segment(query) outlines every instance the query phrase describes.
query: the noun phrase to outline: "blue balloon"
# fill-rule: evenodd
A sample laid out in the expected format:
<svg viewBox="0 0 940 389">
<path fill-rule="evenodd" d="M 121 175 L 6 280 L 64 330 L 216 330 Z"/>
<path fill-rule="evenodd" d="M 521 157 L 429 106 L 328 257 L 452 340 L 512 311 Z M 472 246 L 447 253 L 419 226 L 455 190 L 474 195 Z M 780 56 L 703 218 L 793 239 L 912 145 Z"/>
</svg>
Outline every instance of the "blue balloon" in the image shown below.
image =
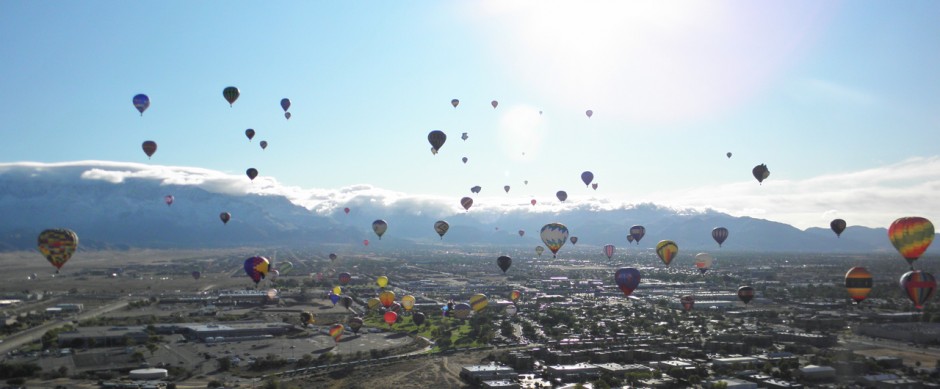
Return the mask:
<svg viewBox="0 0 940 389">
<path fill-rule="evenodd" d="M 140 112 L 141 116 L 146 109 L 150 106 L 150 101 L 148 96 L 144 94 L 138 94 L 133 97 L 133 104 L 136 109 Z"/>
</svg>

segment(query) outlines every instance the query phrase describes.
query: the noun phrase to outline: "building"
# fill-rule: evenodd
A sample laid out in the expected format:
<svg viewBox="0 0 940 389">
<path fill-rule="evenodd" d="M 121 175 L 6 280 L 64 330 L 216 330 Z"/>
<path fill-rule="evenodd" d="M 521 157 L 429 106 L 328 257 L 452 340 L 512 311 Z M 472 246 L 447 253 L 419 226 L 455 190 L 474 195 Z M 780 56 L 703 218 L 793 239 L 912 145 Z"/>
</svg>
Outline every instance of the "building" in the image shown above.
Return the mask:
<svg viewBox="0 0 940 389">
<path fill-rule="evenodd" d="M 498 380 L 494 381 L 483 381 L 481 385 L 479 385 L 483 388 L 502 389 L 520 389 L 521 387 L 519 383 L 513 381 L 505 380 Z"/>
<path fill-rule="evenodd" d="M 759 384 L 738 379 L 732 378 L 725 378 L 719 380 L 706 382 L 704 386 L 708 388 L 712 388 L 716 384 L 723 382 L 727 385 L 727 389 L 757 389 Z"/>
<path fill-rule="evenodd" d="M 156 380 L 163 379 L 167 378 L 168 374 L 168 369 L 152 368 L 145 368 L 143 369 L 130 370 L 129 375 L 129 379 L 134 380 Z"/>
<path fill-rule="evenodd" d="M 485 381 L 515 380 L 518 376 L 515 370 L 510 367 L 492 364 L 488 365 L 480 365 L 466 366 L 461 369 L 460 377 L 474 385 L 480 385 Z"/>
<path fill-rule="evenodd" d="M 549 366 L 546 375 L 556 380 L 560 380 L 562 382 L 583 382 L 593 380 L 600 378 L 601 370 L 598 366 L 586 363 L 577 363 L 579 364 L 567 365 L 559 365 Z"/>
<path fill-rule="evenodd" d="M 835 370 L 833 367 L 827 366 L 807 365 L 807 366 L 799 368 L 799 372 L 800 376 L 809 381 L 820 381 L 835 379 Z"/>
<path fill-rule="evenodd" d="M 150 336 L 147 332 L 145 326 L 117 326 L 113 327 L 80 327 L 72 331 L 58 334 L 58 343 L 59 347 L 106 347 L 123 346 L 131 344 L 142 344 L 147 342 Z"/>
</svg>

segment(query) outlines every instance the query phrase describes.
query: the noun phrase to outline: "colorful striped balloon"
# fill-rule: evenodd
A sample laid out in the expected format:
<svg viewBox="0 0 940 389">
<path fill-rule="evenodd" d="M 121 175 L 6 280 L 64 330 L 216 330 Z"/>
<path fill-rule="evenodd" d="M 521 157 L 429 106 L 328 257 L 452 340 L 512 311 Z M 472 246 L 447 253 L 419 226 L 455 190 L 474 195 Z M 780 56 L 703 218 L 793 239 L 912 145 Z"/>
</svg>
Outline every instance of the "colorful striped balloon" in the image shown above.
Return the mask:
<svg viewBox="0 0 940 389">
<path fill-rule="evenodd" d="M 485 308 L 488 304 L 488 300 L 487 296 L 481 293 L 477 293 L 472 296 L 469 301 L 471 307 L 473 311 L 478 312 Z"/>
<path fill-rule="evenodd" d="M 670 240 L 663 240 L 658 243 L 656 248 L 656 252 L 660 259 L 667 265 L 668 267 L 678 252 L 678 247 L 676 243 Z"/>
<path fill-rule="evenodd" d="M 345 327 L 341 324 L 336 324 L 329 329 L 329 334 L 334 340 L 334 341 L 338 343 L 343 334 Z"/>
<path fill-rule="evenodd" d="M 543 226 L 540 232 L 540 236 L 543 242 L 552 252 L 554 258 L 560 248 L 564 245 L 568 238 L 569 232 L 565 225 L 555 222 L 557 223 L 550 223 Z"/>
<path fill-rule="evenodd" d="M 464 319 L 468 318 L 472 309 L 470 305 L 466 303 L 460 303 L 455 306 L 453 310 L 453 315 L 459 319 Z"/>
<path fill-rule="evenodd" d="M 629 296 L 639 284 L 641 279 L 641 274 L 636 268 L 620 268 L 615 274 L 615 282 L 620 290 L 624 293 L 625 296 Z"/>
<path fill-rule="evenodd" d="M 913 303 L 916 309 L 923 309 L 923 306 L 936 290 L 937 282 L 932 274 L 918 270 L 914 270 L 906 273 L 900 278 L 900 285 L 902 290 Z"/>
<path fill-rule="evenodd" d="M 865 267 L 854 267 L 849 269 L 845 276 L 845 286 L 850 297 L 854 300 L 856 304 L 866 299 L 872 288 L 873 284 L 873 279 L 871 274 Z"/>
<path fill-rule="evenodd" d="M 513 290 L 510 294 L 510 298 L 513 302 L 518 301 L 522 294 L 521 291 L 517 290 Z"/>
<path fill-rule="evenodd" d="M 58 271 L 70 258 L 76 251 L 79 241 L 76 233 L 68 229 L 48 229 L 41 232 L 38 237 L 38 249 L 41 253 Z"/>
<path fill-rule="evenodd" d="M 921 217 L 903 217 L 894 221 L 890 226 L 888 230 L 888 236 L 892 244 L 897 250 L 907 261 L 912 266 L 914 261 L 918 259 L 927 249 L 930 245 L 935 235 L 934 225 L 928 219 Z"/>
<path fill-rule="evenodd" d="M 615 246 L 611 244 L 608 244 L 604 246 L 604 254 L 609 258 L 607 259 L 612 259 L 612 257 L 615 251 Z"/>
</svg>

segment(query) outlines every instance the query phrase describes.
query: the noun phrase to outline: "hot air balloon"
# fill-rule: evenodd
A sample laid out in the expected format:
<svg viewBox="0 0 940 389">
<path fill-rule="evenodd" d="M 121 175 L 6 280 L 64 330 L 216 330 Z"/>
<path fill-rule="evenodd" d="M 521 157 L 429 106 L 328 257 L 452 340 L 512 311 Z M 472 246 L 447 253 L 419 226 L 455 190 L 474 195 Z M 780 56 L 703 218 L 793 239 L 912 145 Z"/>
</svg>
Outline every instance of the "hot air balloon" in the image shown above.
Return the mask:
<svg viewBox="0 0 940 389">
<path fill-rule="evenodd" d="M 732 157 L 732 153 L 731 152 L 727 152 L 726 154 L 727 158 L 731 159 L 730 158 Z"/>
<path fill-rule="evenodd" d="M 678 251 L 676 243 L 670 240 L 663 240 L 658 243 L 656 249 L 657 254 L 664 263 L 668 266 L 674 258 Z"/>
<path fill-rule="evenodd" d="M 510 267 L 512 263 L 512 259 L 508 256 L 499 256 L 497 259 L 497 264 L 500 269 L 505 273 Z"/>
<path fill-rule="evenodd" d="M 137 94 L 132 98 L 132 102 L 134 106 L 139 112 L 142 117 L 144 112 L 150 105 L 150 101 L 149 97 L 145 94 Z"/>
<path fill-rule="evenodd" d="M 376 235 L 381 239 L 383 235 L 386 231 L 388 227 L 388 223 L 383 220 L 379 219 L 380 220 L 375 220 L 372 224 L 372 228 Z M 364 241 L 365 244 L 368 245 L 368 241 Z"/>
<path fill-rule="evenodd" d="M 420 312 L 415 312 L 412 317 L 412 319 L 415 325 L 418 326 L 422 325 L 425 321 L 426 318 L 424 314 Z"/>
<path fill-rule="evenodd" d="M 693 309 L 694 303 L 695 301 L 693 296 L 689 295 L 685 295 L 680 298 L 680 302 L 683 307 L 684 311 L 689 311 Z"/>
<path fill-rule="evenodd" d="M 379 276 L 376 281 L 377 285 L 381 288 L 385 288 L 388 284 L 389 280 L 388 277 L 383 275 L 384 276 Z"/>
<path fill-rule="evenodd" d="M 334 286 L 331 291 L 332 293 L 338 296 L 342 295 L 343 293 L 343 291 L 341 287 L 339 286 Z"/>
<path fill-rule="evenodd" d="M 607 259 L 612 259 L 612 257 L 615 251 L 615 246 L 611 244 L 608 244 L 604 246 L 604 254 L 609 258 Z"/>
<path fill-rule="evenodd" d="M 698 253 L 695 257 L 695 264 L 696 268 L 700 271 L 700 274 L 705 274 L 711 267 L 713 263 L 713 258 L 710 254 L 704 253 Z"/>
<path fill-rule="evenodd" d="M 358 317 L 354 317 L 349 319 L 347 323 L 351 330 L 357 335 L 360 328 L 363 326 L 364 322 L 362 318 Z"/>
<path fill-rule="evenodd" d="M 336 343 L 338 343 L 343 334 L 345 327 L 341 324 L 336 324 L 329 328 L 329 335 L 333 338 Z"/>
<path fill-rule="evenodd" d="M 255 135 L 255 130 L 248 128 L 250 129 L 246 129 L 245 134 L 247 138 L 251 141 Z"/>
<path fill-rule="evenodd" d="M 43 256 L 56 268 L 58 273 L 62 266 L 69 260 L 76 250 L 79 242 L 78 238 L 74 231 L 67 229 L 48 229 L 41 232 L 38 237 L 38 249 Z"/>
<path fill-rule="evenodd" d="M 846 229 L 847 224 L 846 224 L 845 220 L 841 219 L 835 219 L 830 222 L 830 226 L 831 230 L 837 234 L 837 237 L 840 237 L 842 232 Z"/>
<path fill-rule="evenodd" d="M 615 276 L 615 281 L 619 289 L 623 292 L 624 296 L 629 296 L 639 284 L 641 279 L 641 274 L 636 268 L 621 268 L 616 271 Z"/>
<path fill-rule="evenodd" d="M 756 166 L 752 170 L 752 174 L 760 183 L 769 176 L 770 172 L 765 164 L 761 164 Z"/>
<path fill-rule="evenodd" d="M 578 241 L 578 237 L 572 237 L 569 239 L 573 245 L 577 243 Z"/>
<path fill-rule="evenodd" d="M 460 201 L 461 206 L 467 211 L 469 210 L 473 203 L 473 199 L 469 197 L 463 197 Z"/>
<path fill-rule="evenodd" d="M 631 227 L 629 231 L 630 235 L 634 238 L 634 240 L 638 245 L 642 238 L 645 234 L 645 229 L 643 226 L 639 225 L 635 225 Z"/>
<path fill-rule="evenodd" d="M 197 270 L 191 272 L 191 276 L 196 280 L 198 280 L 201 276 L 201 272 Z"/>
<path fill-rule="evenodd" d="M 286 261 L 277 265 L 276 264 L 276 268 L 280 273 L 282 275 L 287 275 L 294 267 L 293 263 L 288 261 Z"/>
<path fill-rule="evenodd" d="M 392 311 L 388 311 L 384 314 L 383 318 L 384 320 L 389 326 L 390 327 L 394 324 L 395 324 L 398 318 L 398 314 Z"/>
<path fill-rule="evenodd" d="M 521 291 L 517 290 L 513 290 L 510 294 L 510 300 L 514 302 L 520 299 L 522 294 Z"/>
<path fill-rule="evenodd" d="M 860 303 L 867 298 L 873 286 L 873 278 L 870 272 L 865 267 L 853 267 L 845 274 L 845 286 L 849 295 L 856 304 Z"/>
<path fill-rule="evenodd" d="M 513 304 L 508 304 L 504 309 L 507 315 L 511 316 L 515 316 L 518 312 L 518 308 Z"/>
<path fill-rule="evenodd" d="M 240 95 L 240 91 L 236 87 L 230 86 L 223 89 L 223 96 L 228 103 L 229 101 L 231 107 Z"/>
<path fill-rule="evenodd" d="M 535 251 L 539 257 L 541 256 L 544 251 L 544 247 L 540 246 L 536 246 L 535 249 Z"/>
<path fill-rule="evenodd" d="M 462 157 L 462 161 L 465 165 L 468 162 L 468 158 L 466 157 Z"/>
<path fill-rule="evenodd" d="M 221 221 L 225 224 L 231 219 L 231 214 L 227 212 L 221 212 L 219 216 Z"/>
<path fill-rule="evenodd" d="M 459 99 L 452 99 L 451 101 L 451 105 L 455 108 L 459 105 Z"/>
<path fill-rule="evenodd" d="M 562 202 L 564 202 L 567 198 L 568 196 L 566 192 L 564 191 L 559 191 L 557 192 L 556 193 L 556 197 Z"/>
<path fill-rule="evenodd" d="M 280 275 L 280 274 L 279 270 L 275 269 L 269 269 L 269 277 L 272 282 L 276 281 Z"/>
<path fill-rule="evenodd" d="M 374 297 L 367 300 L 367 305 L 369 309 L 376 309 L 381 303 L 381 301 L 377 298 Z"/>
<path fill-rule="evenodd" d="M 481 293 L 477 293 L 472 296 L 469 301 L 471 308 L 474 312 L 478 312 L 485 308 L 488 304 L 488 297 Z"/>
<path fill-rule="evenodd" d="M 519 236 L 522 237 L 525 235 L 525 231 L 523 230 L 519 230 L 518 233 Z"/>
<path fill-rule="evenodd" d="M 329 255 L 329 259 L 332 261 L 334 261 L 339 257 L 334 253 L 330 253 Z"/>
<path fill-rule="evenodd" d="M 588 118 L 591 118 L 593 115 L 593 111 L 591 110 L 586 110 L 586 112 L 585 113 Z"/>
<path fill-rule="evenodd" d="M 540 236 L 543 242 L 553 253 L 553 258 L 555 258 L 559 249 L 562 247 L 567 240 L 569 232 L 565 225 L 555 222 L 557 223 L 550 223 L 543 226 L 540 232 Z"/>
<path fill-rule="evenodd" d="M 145 153 L 148 157 L 148 160 L 154 154 L 157 149 L 157 145 L 156 142 L 149 140 L 142 142 L 142 148 Z"/>
<path fill-rule="evenodd" d="M 351 280 L 351 274 L 347 272 L 344 272 L 339 274 L 338 279 L 341 285 L 348 285 Z"/>
<path fill-rule="evenodd" d="M 363 240 L 363 244 L 364 246 L 368 246 L 369 244 L 369 240 L 365 239 L 367 240 Z"/>
<path fill-rule="evenodd" d="M 466 141 L 468 138 L 468 134 L 467 132 L 463 132 L 461 138 L 462 140 Z"/>
<path fill-rule="evenodd" d="M 353 300 L 350 296 L 341 296 L 340 301 L 339 300 L 340 305 L 349 310 L 352 305 L 353 301 Z"/>
<path fill-rule="evenodd" d="M 712 230 L 712 236 L 714 240 L 718 243 L 720 247 L 727 238 L 729 236 L 729 232 L 727 228 L 721 227 L 717 227 Z"/>
<path fill-rule="evenodd" d="M 591 186 L 593 190 L 596 190 L 598 187 L 598 183 L 592 183 Z"/>
<path fill-rule="evenodd" d="M 471 188 L 471 192 L 479 194 L 482 188 L 479 186 L 475 186 Z"/>
<path fill-rule="evenodd" d="M 505 185 L 503 188 L 506 193 L 508 193 L 510 191 L 510 187 L 509 185 Z"/>
<path fill-rule="evenodd" d="M 497 102 L 499 101 L 494 100 L 490 102 L 492 103 L 491 104 L 494 109 L 496 109 L 499 103 Z"/>
<path fill-rule="evenodd" d="M 388 310 L 392 311 L 400 315 L 402 314 L 402 306 L 398 302 L 394 302 L 389 308 L 388 306 Z"/>
<path fill-rule="evenodd" d="M 291 103 L 290 99 L 286 98 L 284 98 L 280 100 L 280 105 L 285 112 L 287 112 L 291 105 Z"/>
<path fill-rule="evenodd" d="M 328 296 L 334 306 L 338 303 L 341 298 L 339 294 L 331 292 Z"/>
<path fill-rule="evenodd" d="M 436 222 L 435 222 L 433 228 L 434 226 L 435 233 L 436 231 L 439 235 L 442 240 L 443 236 L 447 233 L 449 229 L 449 225 L 446 221 L 440 220 Z"/>
<path fill-rule="evenodd" d="M 256 285 L 266 276 L 269 270 L 269 260 L 264 257 L 258 256 L 245 259 L 244 265 L 244 269 L 246 273 Z"/>
<path fill-rule="evenodd" d="M 305 327 L 306 327 L 315 323 L 315 316 L 313 313 L 307 312 L 301 312 L 300 314 L 300 318 L 301 324 Z"/>
<path fill-rule="evenodd" d="M 175 199 L 174 196 L 170 195 L 166 195 L 165 197 L 164 195 L 164 202 L 165 202 L 167 206 L 171 206 Z"/>
<path fill-rule="evenodd" d="M 919 270 L 912 270 L 901 276 L 900 283 L 900 287 L 907 297 L 913 302 L 916 309 L 923 309 L 923 306 L 936 290 L 937 282 L 932 274 Z"/>
<path fill-rule="evenodd" d="M 583 182 L 584 182 L 586 186 L 590 185 L 594 178 L 594 176 L 592 172 L 588 171 L 584 171 L 581 175 L 581 178 Z"/>
<path fill-rule="evenodd" d="M 259 144 L 262 149 L 265 150 L 268 145 L 268 142 L 264 140 L 262 140 Z"/>
<path fill-rule="evenodd" d="M 738 298 L 747 305 L 750 301 L 754 298 L 755 292 L 754 288 L 749 286 L 743 286 L 738 289 L 737 294 Z"/>
<path fill-rule="evenodd" d="M 351 209 L 347 207 L 344 208 L 344 212 L 347 216 L 350 213 Z"/>
<path fill-rule="evenodd" d="M 627 235 L 627 239 L 628 243 L 633 243 L 634 241 L 634 239 L 632 235 Z"/>
<path fill-rule="evenodd" d="M 437 155 L 437 153 L 446 141 L 446 135 L 443 131 L 435 130 L 429 133 L 427 137 L 429 142 L 432 147 L 432 153 Z"/>
<path fill-rule="evenodd" d="M 472 310 L 471 306 L 466 303 L 459 303 L 461 304 L 456 304 L 453 310 L 454 316 L 459 319 L 464 319 L 468 318 Z"/>
<path fill-rule="evenodd" d="M 537 202 L 535 199 L 532 199 L 530 202 L 532 206 L 535 206 Z"/>
<path fill-rule="evenodd" d="M 250 168 L 246 170 L 246 174 L 249 179 L 253 181 L 253 179 L 255 179 L 257 177 L 258 173 L 257 169 L 253 168 Z"/>
<path fill-rule="evenodd" d="M 401 298 L 401 302 L 400 304 L 402 308 L 403 309 L 408 312 L 410 312 L 414 307 L 416 302 L 416 298 L 412 295 L 406 295 Z"/>
<path fill-rule="evenodd" d="M 888 236 L 892 244 L 897 250 L 907 261 L 912 266 L 914 261 L 918 259 L 926 250 L 930 246 L 935 235 L 934 227 L 928 219 L 920 217 L 903 217 L 894 221 L 890 226 L 888 230 Z"/>
<path fill-rule="evenodd" d="M 394 292 L 390 291 L 383 291 L 383 292 L 379 294 L 379 299 L 382 305 L 386 308 L 390 307 L 394 302 L 395 296 Z"/>
</svg>

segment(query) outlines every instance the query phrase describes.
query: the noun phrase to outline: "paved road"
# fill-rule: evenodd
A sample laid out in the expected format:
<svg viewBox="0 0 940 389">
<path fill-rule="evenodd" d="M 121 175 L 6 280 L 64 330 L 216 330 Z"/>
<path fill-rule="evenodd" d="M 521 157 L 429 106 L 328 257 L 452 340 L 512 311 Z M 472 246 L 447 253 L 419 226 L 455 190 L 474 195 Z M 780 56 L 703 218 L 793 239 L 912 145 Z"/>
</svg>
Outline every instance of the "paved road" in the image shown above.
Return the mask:
<svg viewBox="0 0 940 389">
<path fill-rule="evenodd" d="M 61 327 L 72 322 L 69 320 L 54 321 L 47 322 L 35 327 L 33 327 L 7 337 L 0 345 L 0 360 L 5 359 L 8 352 L 28 344 L 41 338 L 43 334 L 52 329 Z M 102 314 L 126 307 L 129 302 L 125 299 L 120 299 L 113 302 L 79 314 L 77 320 L 85 320 L 96 317 Z"/>
</svg>

